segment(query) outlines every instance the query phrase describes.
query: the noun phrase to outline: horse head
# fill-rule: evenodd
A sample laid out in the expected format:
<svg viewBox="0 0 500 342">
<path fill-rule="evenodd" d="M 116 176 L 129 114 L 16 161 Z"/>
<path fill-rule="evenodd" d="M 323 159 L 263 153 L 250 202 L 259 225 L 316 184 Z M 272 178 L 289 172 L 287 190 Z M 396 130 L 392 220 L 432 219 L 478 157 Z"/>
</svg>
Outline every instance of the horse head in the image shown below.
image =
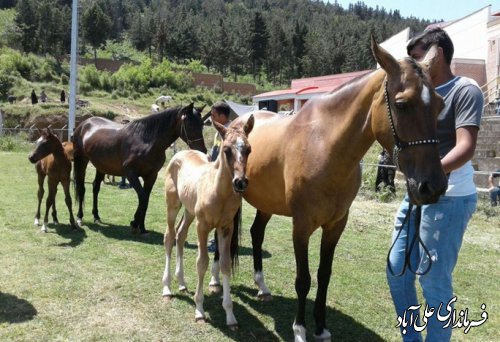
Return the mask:
<svg viewBox="0 0 500 342">
<path fill-rule="evenodd" d="M 37 140 L 35 148 L 30 154 L 28 158 L 31 163 L 35 163 L 50 154 L 53 153 L 56 146 L 62 146 L 59 140 L 55 134 L 53 134 L 49 127 L 45 131 L 41 131 L 39 128 L 38 131 L 40 134 L 40 138 Z"/>
<path fill-rule="evenodd" d="M 396 166 L 406 175 L 408 192 L 411 200 L 414 204 L 420 204 L 435 203 L 446 190 L 447 180 L 441 165 L 436 136 L 437 117 L 444 106 L 443 100 L 434 90 L 430 80 L 429 71 L 434 60 L 435 47 L 431 48 L 422 62 L 418 62 L 409 57 L 398 61 L 384 49 L 378 45 L 372 36 L 372 51 L 377 61 L 385 72 L 386 76 L 378 94 L 371 107 L 372 121 L 372 130 L 376 138 L 383 147 L 393 154 Z"/>
<path fill-rule="evenodd" d="M 194 109 L 194 105 L 192 102 L 191 104 L 181 109 L 178 114 L 178 118 L 180 121 L 180 132 L 179 136 L 190 148 L 206 153 L 207 151 L 204 141 L 203 134 L 203 122 L 201 116 L 201 112 Z"/>
<path fill-rule="evenodd" d="M 251 147 L 248 141 L 248 134 L 252 131 L 254 124 L 254 116 L 250 115 L 246 122 L 233 125 L 231 125 L 227 128 L 215 121 L 212 122 L 220 134 L 223 140 L 221 148 L 220 158 L 226 162 L 232 173 L 233 177 L 232 182 L 234 191 L 241 193 L 247 189 L 248 184 L 248 180 L 246 176 L 246 169 L 248 157 L 251 151 Z"/>
</svg>

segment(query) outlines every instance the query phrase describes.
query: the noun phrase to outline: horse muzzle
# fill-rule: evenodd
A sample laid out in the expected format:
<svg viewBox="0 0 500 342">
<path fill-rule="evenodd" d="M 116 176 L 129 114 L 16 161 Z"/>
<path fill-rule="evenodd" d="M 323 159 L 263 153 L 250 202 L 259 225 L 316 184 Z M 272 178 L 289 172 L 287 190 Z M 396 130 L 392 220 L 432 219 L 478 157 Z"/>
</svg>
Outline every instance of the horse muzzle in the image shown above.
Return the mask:
<svg viewBox="0 0 500 342">
<path fill-rule="evenodd" d="M 234 178 L 233 181 L 233 187 L 234 191 L 238 193 L 242 193 L 247 189 L 248 185 L 248 179 L 246 178 Z"/>
<path fill-rule="evenodd" d="M 36 154 L 33 153 L 29 155 L 28 158 L 30 162 L 34 164 L 35 163 L 41 158 L 38 158 Z"/>
<path fill-rule="evenodd" d="M 445 194 L 447 187 L 447 181 L 445 176 L 444 179 L 433 182 L 429 181 L 416 182 L 408 179 L 407 185 L 409 197 L 411 202 L 416 205 L 432 204 L 437 202 L 441 196 Z"/>
</svg>

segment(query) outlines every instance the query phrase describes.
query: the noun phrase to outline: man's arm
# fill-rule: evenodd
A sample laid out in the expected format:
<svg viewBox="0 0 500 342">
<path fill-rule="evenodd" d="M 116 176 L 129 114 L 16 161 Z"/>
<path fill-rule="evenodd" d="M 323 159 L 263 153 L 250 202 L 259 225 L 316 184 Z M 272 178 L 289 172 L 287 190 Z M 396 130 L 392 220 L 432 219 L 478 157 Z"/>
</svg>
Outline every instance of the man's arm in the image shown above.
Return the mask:
<svg viewBox="0 0 500 342">
<path fill-rule="evenodd" d="M 457 169 L 463 165 L 468 161 L 472 159 L 476 147 L 477 137 L 479 129 L 477 126 L 465 126 L 457 129 L 456 132 L 456 144 L 454 148 L 442 158 L 441 163 L 445 173 L 449 173 L 454 170 Z"/>
</svg>

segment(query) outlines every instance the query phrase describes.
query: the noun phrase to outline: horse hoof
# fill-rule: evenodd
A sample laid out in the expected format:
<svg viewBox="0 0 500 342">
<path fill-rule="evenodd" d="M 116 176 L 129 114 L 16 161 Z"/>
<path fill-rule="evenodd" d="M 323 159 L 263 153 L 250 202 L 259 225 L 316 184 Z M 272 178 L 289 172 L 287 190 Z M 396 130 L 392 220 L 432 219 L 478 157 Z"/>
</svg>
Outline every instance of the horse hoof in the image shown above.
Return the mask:
<svg viewBox="0 0 500 342">
<path fill-rule="evenodd" d="M 83 223 L 81 219 L 77 219 L 76 223 L 78 227 L 82 228 L 83 224 Z"/>
<path fill-rule="evenodd" d="M 234 331 L 232 332 L 237 331 L 239 330 L 239 325 L 237 324 L 230 324 L 232 325 L 228 325 L 229 330 Z"/>
<path fill-rule="evenodd" d="M 271 294 L 269 293 L 265 293 L 267 294 L 260 294 L 257 296 L 259 300 L 263 301 L 264 302 L 268 302 L 273 300 L 273 298 Z"/>
<path fill-rule="evenodd" d="M 58 220 L 54 220 L 53 222 L 55 225 L 59 225 L 59 221 Z"/>
<path fill-rule="evenodd" d="M 163 295 L 163 301 L 167 303 L 171 302 L 174 298 L 174 296 L 172 295 Z"/>
<path fill-rule="evenodd" d="M 46 226 L 44 224 L 40 230 L 42 231 L 40 232 L 47 233 L 48 231 L 48 230 Z"/>
<path fill-rule="evenodd" d="M 199 324 L 203 324 L 206 323 L 206 318 L 204 317 L 196 317 L 195 320 L 195 322 Z"/>
<path fill-rule="evenodd" d="M 186 293 L 188 292 L 188 290 L 186 286 L 182 286 L 184 287 L 179 287 L 179 292 Z"/>
<path fill-rule="evenodd" d="M 94 219 L 94 224 L 102 224 L 102 221 L 99 219 Z"/>
<path fill-rule="evenodd" d="M 210 283 L 209 288 L 210 293 L 220 293 L 222 289 L 222 286 L 219 284 L 211 284 Z"/>
<path fill-rule="evenodd" d="M 36 219 L 35 217 L 34 224 L 36 226 L 40 225 L 39 224 L 39 219 Z"/>
<path fill-rule="evenodd" d="M 314 338 L 316 342 L 330 342 L 331 340 L 331 334 L 328 330 L 324 329 L 322 334 L 320 335 L 318 335 L 314 334 Z"/>
</svg>

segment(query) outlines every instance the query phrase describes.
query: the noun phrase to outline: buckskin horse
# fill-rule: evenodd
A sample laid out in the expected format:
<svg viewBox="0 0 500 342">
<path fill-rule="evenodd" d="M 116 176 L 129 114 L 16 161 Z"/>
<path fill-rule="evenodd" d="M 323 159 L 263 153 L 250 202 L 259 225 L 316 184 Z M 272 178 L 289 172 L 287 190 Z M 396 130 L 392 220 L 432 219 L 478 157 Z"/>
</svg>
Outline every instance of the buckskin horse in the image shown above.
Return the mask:
<svg viewBox="0 0 500 342">
<path fill-rule="evenodd" d="M 325 325 L 326 301 L 335 247 L 346 225 L 350 206 L 358 191 L 361 181 L 360 160 L 375 140 L 394 155 L 396 163 L 407 179 L 407 186 L 411 200 L 416 204 L 435 203 L 446 188 L 446 177 L 441 166 L 435 137 L 437 116 L 443 107 L 443 100 L 433 90 L 428 73 L 437 51 L 434 46 L 421 64 L 408 57 L 398 61 L 375 42 L 372 36 L 371 49 L 381 68 L 352 81 L 331 93 L 310 99 L 297 115 L 283 117 L 264 111 L 253 112 L 255 125 L 249 140 L 253 153 L 249 156 L 247 167 L 248 188 L 242 197 L 258 210 L 251 229 L 254 263 L 254 279 L 259 288 L 259 296 L 270 296 L 262 270 L 262 249 L 265 227 L 273 214 L 292 217 L 292 229 L 296 268 L 295 288 L 298 298 L 298 305 L 293 328 L 295 341 L 306 341 L 305 316 L 306 299 L 311 285 L 308 258 L 309 237 L 317 228 L 322 227 L 319 268 L 317 275 L 318 288 L 314 305 L 315 333 L 316 340 L 330 341 L 331 335 Z M 232 124 L 246 120 L 248 114 L 235 120 Z"/>
<path fill-rule="evenodd" d="M 117 176 L 125 176 L 136 192 L 139 202 L 134 217 L 130 224 L 133 231 L 139 230 L 142 235 L 147 234 L 144 222 L 151 191 L 156 180 L 158 172 L 165 162 L 165 151 L 179 136 L 189 147 L 207 153 L 202 134 L 203 124 L 199 110 L 194 110 L 193 103 L 185 107 L 170 109 L 138 119 L 124 125 L 101 117 L 93 117 L 84 121 L 76 128 L 72 139 L 74 146 L 74 171 L 76 194 L 76 200 L 80 206 L 77 215 L 77 223 L 82 226 L 83 211 L 85 171 L 89 161 L 95 166 L 96 172 L 93 184 L 93 210 L 94 222 L 100 222 L 98 210 L 98 196 L 101 184 L 106 174 Z M 143 186 L 138 178 L 143 178 Z"/>
<path fill-rule="evenodd" d="M 230 293 L 231 257 L 234 265 L 237 254 L 239 225 L 234 225 L 234 219 L 241 206 L 241 194 L 246 190 L 248 183 L 246 176 L 246 163 L 251 150 L 247 138 L 253 127 L 254 119 L 251 115 L 241 126 L 228 128 L 214 121 L 213 123 L 223 139 L 221 151 L 215 161 L 209 162 L 207 156 L 197 151 L 181 151 L 174 156 L 167 167 L 165 185 L 168 224 L 164 239 L 166 251 L 166 261 L 163 279 L 163 296 L 168 299 L 172 297 L 171 284 L 172 275 L 170 269 L 172 247 L 175 239 L 177 248 L 177 260 L 176 273 L 180 290 L 185 292 L 186 286 L 184 278 L 183 249 L 189 227 L 196 216 L 197 222 L 198 247 L 197 268 L 198 280 L 194 298 L 196 304 L 195 317 L 197 321 L 205 321 L 203 285 L 203 279 L 208 267 L 207 236 L 214 227 L 218 233 L 220 258 L 218 264 L 223 276 L 223 307 L 226 313 L 226 323 L 230 329 L 237 329 L 237 321 L 233 312 L 233 306 Z M 177 229 L 175 229 L 175 219 L 182 205 L 185 207 L 184 214 Z"/>
<path fill-rule="evenodd" d="M 65 196 L 65 202 L 68 208 L 70 219 L 70 223 L 73 228 L 77 228 L 74 218 L 72 208 L 72 201 L 70 193 L 70 189 L 72 150 L 72 144 L 68 142 L 62 144 L 56 135 L 52 133 L 48 127 L 45 133 L 39 130 L 40 136 L 33 152 L 28 157 L 30 162 L 35 164 L 38 177 L 38 190 L 37 194 L 38 202 L 34 224 L 38 226 L 39 224 L 41 203 L 44 195 L 44 181 L 46 176 L 48 180 L 48 196 L 46 200 L 46 209 L 43 224 L 40 231 L 47 232 L 48 217 L 50 208 L 52 207 L 52 215 L 54 224 L 58 224 L 56 205 L 55 199 L 57 190 L 58 183 L 62 184 Z"/>
</svg>

